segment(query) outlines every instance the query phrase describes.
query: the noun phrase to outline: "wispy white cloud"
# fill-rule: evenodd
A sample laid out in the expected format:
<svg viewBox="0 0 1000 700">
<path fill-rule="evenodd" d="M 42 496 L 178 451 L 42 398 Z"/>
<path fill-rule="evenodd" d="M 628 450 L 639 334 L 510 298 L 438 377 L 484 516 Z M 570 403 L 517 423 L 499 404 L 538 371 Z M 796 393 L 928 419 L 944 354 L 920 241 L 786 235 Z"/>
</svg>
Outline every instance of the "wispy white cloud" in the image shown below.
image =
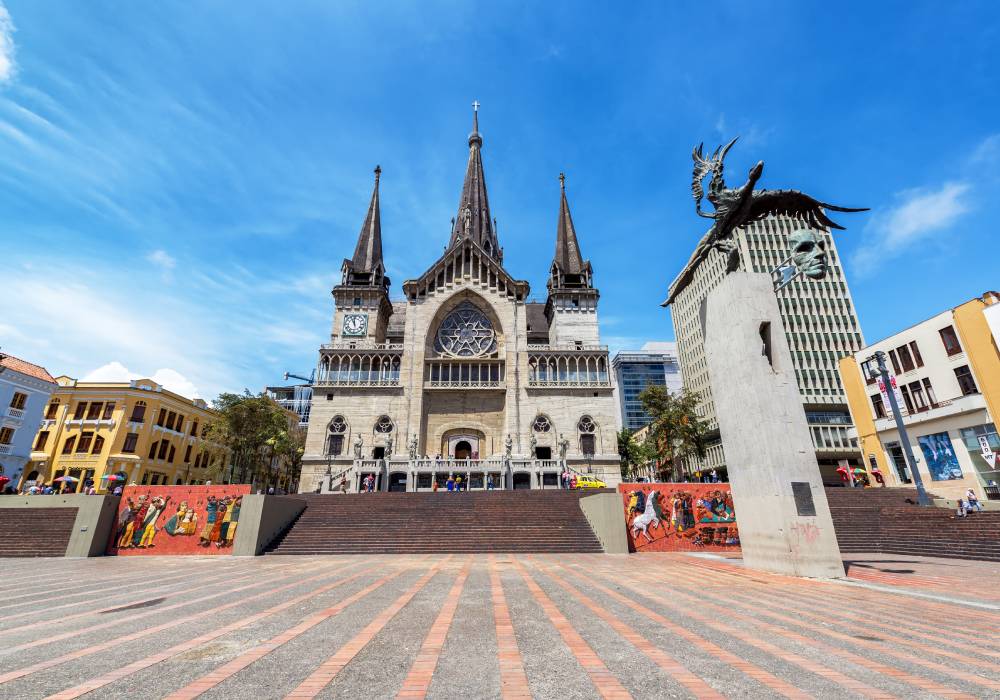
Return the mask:
<svg viewBox="0 0 1000 700">
<path fill-rule="evenodd" d="M 879 261 L 895 257 L 919 243 L 924 242 L 934 234 L 950 226 L 971 209 L 968 197 L 971 187 L 969 183 L 961 181 L 951 181 L 934 188 L 909 189 L 899 193 L 894 204 L 874 213 L 865 229 L 864 242 L 854 255 L 853 262 L 858 274 L 869 274 L 874 272 Z"/>
<path fill-rule="evenodd" d="M 148 261 L 159 267 L 165 272 L 173 270 L 176 265 L 176 260 L 164 250 L 158 249 L 148 254 L 146 258 Z"/>
<path fill-rule="evenodd" d="M 161 385 L 167 389 L 188 398 L 201 398 L 197 387 L 181 373 L 169 368 L 163 368 L 156 370 L 152 375 L 133 372 L 116 360 L 99 367 L 89 372 L 81 378 L 82 381 L 95 382 L 122 382 L 148 378 Z"/>
<path fill-rule="evenodd" d="M 13 35 L 16 29 L 9 12 L 4 4 L 0 1 L 0 83 L 8 82 L 12 79 L 16 71 L 15 52 L 15 45 L 13 39 Z"/>
</svg>

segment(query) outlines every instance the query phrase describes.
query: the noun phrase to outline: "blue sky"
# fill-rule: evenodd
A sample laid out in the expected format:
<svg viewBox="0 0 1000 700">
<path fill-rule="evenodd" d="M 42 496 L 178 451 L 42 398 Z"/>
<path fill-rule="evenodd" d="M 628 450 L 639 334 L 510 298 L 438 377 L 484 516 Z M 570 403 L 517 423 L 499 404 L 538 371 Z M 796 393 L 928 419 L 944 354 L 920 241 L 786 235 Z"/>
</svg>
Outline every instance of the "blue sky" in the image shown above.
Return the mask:
<svg viewBox="0 0 1000 700">
<path fill-rule="evenodd" d="M 987 2 L 798 3 L 610 3 L 86 2 L 3 0 L 0 29 L 0 265 L 5 283 L 0 342 L 4 350 L 72 376 L 155 376 L 174 388 L 203 396 L 278 382 L 284 370 L 308 371 L 329 331 L 332 287 L 362 225 L 376 162 L 382 166 L 382 226 L 393 297 L 442 253 L 456 209 L 467 153 L 471 100 L 479 99 L 488 187 L 508 270 L 544 300 L 546 271 L 554 245 L 560 171 L 566 171 L 574 221 L 601 291 L 602 335 L 614 350 L 674 337 L 668 313 L 657 305 L 704 229 L 690 197 L 691 147 L 742 135 L 726 164 L 733 182 L 758 158 L 766 161 L 762 187 L 795 187 L 834 204 L 872 207 L 872 213 L 835 217 L 849 228 L 837 236 L 866 337 L 870 342 L 998 285 L 994 204 L 1000 192 L 1000 83 L 997 79 L 1000 6 Z"/>
</svg>

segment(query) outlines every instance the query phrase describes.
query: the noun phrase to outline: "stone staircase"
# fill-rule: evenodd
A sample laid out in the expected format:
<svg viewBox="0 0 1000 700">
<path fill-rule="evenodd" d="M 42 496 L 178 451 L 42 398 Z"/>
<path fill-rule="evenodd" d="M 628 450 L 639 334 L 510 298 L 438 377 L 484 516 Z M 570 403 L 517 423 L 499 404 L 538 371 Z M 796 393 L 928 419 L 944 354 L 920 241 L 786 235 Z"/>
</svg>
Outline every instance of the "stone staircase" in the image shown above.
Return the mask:
<svg viewBox="0 0 1000 700">
<path fill-rule="evenodd" d="M 78 508 L 0 508 L 0 557 L 64 557 L 73 530 Z M 45 496 L 36 496 L 32 498 L 45 498 Z"/>
<path fill-rule="evenodd" d="M 868 552 L 1000 561 L 1000 511 L 987 511 L 959 519 L 954 509 L 916 506 L 917 495 L 915 488 L 827 488 L 826 492 L 840 548 L 843 553 Z M 914 504 L 906 503 L 909 498 Z"/>
<path fill-rule="evenodd" d="M 601 547 L 579 505 L 579 499 L 600 491 L 527 490 L 497 491 L 484 492 L 386 493 L 334 495 L 306 494 L 290 497 L 305 500 L 307 507 L 289 529 L 267 547 L 266 554 L 500 553 L 531 552 L 602 552 Z"/>
</svg>

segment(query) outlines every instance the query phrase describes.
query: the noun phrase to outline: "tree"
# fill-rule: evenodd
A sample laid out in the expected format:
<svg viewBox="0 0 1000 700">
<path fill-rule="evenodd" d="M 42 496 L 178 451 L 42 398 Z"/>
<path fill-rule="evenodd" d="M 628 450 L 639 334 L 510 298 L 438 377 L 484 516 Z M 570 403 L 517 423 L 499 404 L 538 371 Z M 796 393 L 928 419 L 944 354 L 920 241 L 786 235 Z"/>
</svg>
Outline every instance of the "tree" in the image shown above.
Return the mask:
<svg viewBox="0 0 1000 700">
<path fill-rule="evenodd" d="M 704 457 L 707 430 L 705 422 L 699 418 L 696 410 L 701 398 L 697 393 L 685 389 L 678 393 L 672 393 L 663 386 L 647 386 L 639 395 L 643 408 L 653 418 L 646 442 L 647 448 L 659 463 L 661 471 L 669 471 L 673 480 L 679 480 L 682 467 L 686 461 L 694 457 Z"/>
<path fill-rule="evenodd" d="M 234 483 L 261 482 L 260 475 L 267 472 L 270 465 L 268 450 L 270 441 L 277 441 L 279 435 L 288 428 L 288 413 L 265 394 L 255 395 L 246 390 L 244 394 L 222 393 L 212 404 L 218 415 L 208 426 L 208 438 L 228 448 L 230 456 L 229 482 Z M 274 455 L 274 443 L 270 447 L 270 457 Z"/>
<path fill-rule="evenodd" d="M 634 480 L 640 468 L 644 467 L 653 457 L 645 443 L 637 441 L 633 433 L 626 428 L 622 428 L 617 435 L 618 452 L 620 457 L 620 462 L 623 479 Z"/>
</svg>

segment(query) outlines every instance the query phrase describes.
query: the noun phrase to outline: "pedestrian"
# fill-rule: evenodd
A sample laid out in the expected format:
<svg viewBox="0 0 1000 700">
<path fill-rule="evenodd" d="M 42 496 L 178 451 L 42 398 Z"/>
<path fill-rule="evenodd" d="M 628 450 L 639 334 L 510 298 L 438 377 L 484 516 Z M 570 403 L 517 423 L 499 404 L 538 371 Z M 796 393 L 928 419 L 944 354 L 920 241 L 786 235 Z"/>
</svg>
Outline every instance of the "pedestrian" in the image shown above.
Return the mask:
<svg viewBox="0 0 1000 700">
<path fill-rule="evenodd" d="M 455 480 L 455 491 L 457 492 L 462 490 L 463 485 L 463 481 L 461 476 L 457 476 Z"/>
<path fill-rule="evenodd" d="M 268 495 L 275 495 L 275 490 L 273 486 L 268 488 Z"/>
<path fill-rule="evenodd" d="M 960 498 L 957 502 L 957 517 L 966 517 L 967 513 L 966 503 Z"/>
<path fill-rule="evenodd" d="M 876 464 L 871 467 L 871 473 L 877 483 L 882 487 L 886 487 L 884 476 Z"/>
<path fill-rule="evenodd" d="M 487 490 L 494 490 L 494 483 L 493 478 L 491 473 L 487 477 Z"/>
<path fill-rule="evenodd" d="M 452 475 L 449 476 L 446 482 L 446 488 L 448 492 L 454 491 L 455 481 Z"/>
<path fill-rule="evenodd" d="M 984 509 L 973 489 L 969 488 L 966 493 L 966 500 L 969 511 L 975 510 L 981 513 Z"/>
<path fill-rule="evenodd" d="M 435 477 L 432 482 L 432 487 L 431 485 L 432 492 L 436 493 L 438 491 L 439 487 L 438 481 Z"/>
<path fill-rule="evenodd" d="M 573 474 L 570 478 L 570 489 L 576 489 L 577 487 L 577 478 L 575 474 Z"/>
<path fill-rule="evenodd" d="M 710 472 L 710 482 L 713 483 L 718 483 L 719 479 L 717 471 L 713 468 Z"/>
<path fill-rule="evenodd" d="M 342 475 L 340 483 L 339 488 L 342 494 L 346 494 L 347 492 L 348 486 L 346 478 L 347 477 Z"/>
</svg>

